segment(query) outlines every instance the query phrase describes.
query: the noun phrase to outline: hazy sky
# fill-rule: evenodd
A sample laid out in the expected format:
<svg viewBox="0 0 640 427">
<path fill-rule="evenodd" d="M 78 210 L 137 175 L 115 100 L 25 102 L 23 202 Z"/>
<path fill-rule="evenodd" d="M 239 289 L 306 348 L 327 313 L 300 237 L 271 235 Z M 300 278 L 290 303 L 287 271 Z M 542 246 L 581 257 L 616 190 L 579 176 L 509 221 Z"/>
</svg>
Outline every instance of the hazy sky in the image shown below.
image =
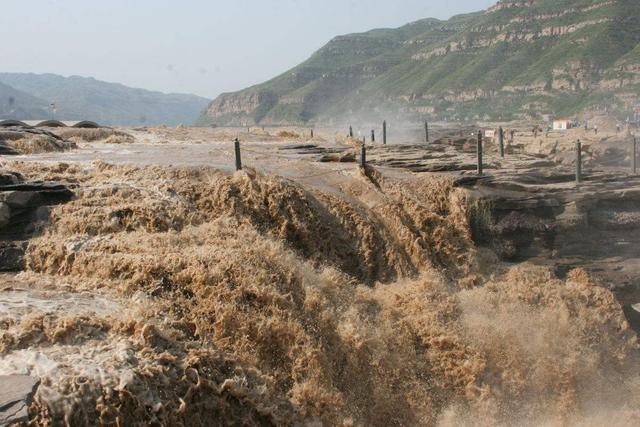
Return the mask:
<svg viewBox="0 0 640 427">
<path fill-rule="evenodd" d="M 445 19 L 455 14 L 485 9 L 498 0 L 179 0 L 1 0 L 0 25 L 0 71 L 50 73 L 87 76 L 128 85 L 166 92 L 187 92 L 212 98 L 222 92 L 237 90 L 273 77 L 301 62 L 336 35 L 364 31 L 374 28 L 400 26 L 412 21 L 428 17 Z"/>
</svg>

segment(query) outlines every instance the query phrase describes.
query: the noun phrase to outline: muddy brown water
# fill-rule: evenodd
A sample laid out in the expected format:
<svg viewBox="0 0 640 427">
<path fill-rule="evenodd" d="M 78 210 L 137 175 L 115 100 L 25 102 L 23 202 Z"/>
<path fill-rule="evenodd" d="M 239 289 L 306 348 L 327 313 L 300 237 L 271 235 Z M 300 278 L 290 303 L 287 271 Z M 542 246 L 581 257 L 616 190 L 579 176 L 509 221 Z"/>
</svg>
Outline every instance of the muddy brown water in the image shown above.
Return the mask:
<svg viewBox="0 0 640 427">
<path fill-rule="evenodd" d="M 210 423 L 264 425 L 531 425 L 636 425 L 640 403 L 638 343 L 613 295 L 579 269 L 557 277 L 552 270 L 527 263 L 546 249 L 553 260 L 553 249 L 532 245 L 513 249 L 529 255 L 516 263 L 505 263 L 494 254 L 495 247 L 475 248 L 467 218 L 469 184 L 457 189 L 442 177 L 473 176 L 472 171 L 443 174 L 414 173 L 402 166 L 450 160 L 421 147 L 371 150 L 372 169 L 360 172 L 355 163 L 321 163 L 316 154 L 281 149 L 292 142 L 246 143 L 243 158 L 247 171 L 234 174 L 231 143 L 181 144 L 82 144 L 78 151 L 18 157 L 16 167 L 33 177 L 75 181 L 79 198 L 54 210 L 50 229 L 30 243 L 28 272 L 3 277 L 1 373 L 27 373 L 45 378 L 32 412 L 35 425 L 69 421 L 73 424 L 155 422 L 166 425 Z M 512 180 L 540 159 L 523 156 L 502 163 L 489 152 L 488 162 L 496 162 L 494 191 L 504 185 L 516 193 L 539 192 L 536 183 Z M 492 225 L 511 233 L 528 232 L 527 221 L 555 218 L 522 202 L 536 198 L 529 194 L 513 206 L 531 216 Z M 551 179 L 537 200 L 574 191 L 570 183 Z M 473 154 L 457 152 L 455 162 L 473 163 Z M 588 268 L 588 253 L 579 261 Z M 386 165 L 385 156 L 398 164 Z"/>
</svg>

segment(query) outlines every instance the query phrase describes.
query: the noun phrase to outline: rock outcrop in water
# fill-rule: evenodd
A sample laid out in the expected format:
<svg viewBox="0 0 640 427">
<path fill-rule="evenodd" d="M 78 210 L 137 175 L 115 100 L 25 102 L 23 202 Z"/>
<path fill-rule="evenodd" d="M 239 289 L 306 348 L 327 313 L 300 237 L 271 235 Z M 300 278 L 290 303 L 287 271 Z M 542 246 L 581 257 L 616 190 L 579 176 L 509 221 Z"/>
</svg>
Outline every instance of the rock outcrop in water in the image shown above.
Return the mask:
<svg viewBox="0 0 640 427">
<path fill-rule="evenodd" d="M 17 423 L 28 421 L 28 408 L 38 387 L 40 380 L 32 377 L 19 375 L 13 375 L 11 376 L 0 376 L 0 383 L 2 387 L 0 390 L 0 425 L 5 426 L 13 425 Z"/>
<path fill-rule="evenodd" d="M 55 133 L 43 129 L 17 126 L 13 127 L 5 128 L 0 129 L 0 155 L 34 154 L 50 152 L 60 152 L 77 148 L 75 143 L 64 139 Z"/>
<path fill-rule="evenodd" d="M 26 182 L 20 174 L 0 170 L 0 271 L 16 271 L 24 269 L 24 254 L 26 247 L 26 240 L 33 236 L 38 230 L 39 225 L 48 221 L 50 213 L 49 207 L 70 201 L 73 196 L 73 192 L 63 185 L 47 182 Z"/>
</svg>

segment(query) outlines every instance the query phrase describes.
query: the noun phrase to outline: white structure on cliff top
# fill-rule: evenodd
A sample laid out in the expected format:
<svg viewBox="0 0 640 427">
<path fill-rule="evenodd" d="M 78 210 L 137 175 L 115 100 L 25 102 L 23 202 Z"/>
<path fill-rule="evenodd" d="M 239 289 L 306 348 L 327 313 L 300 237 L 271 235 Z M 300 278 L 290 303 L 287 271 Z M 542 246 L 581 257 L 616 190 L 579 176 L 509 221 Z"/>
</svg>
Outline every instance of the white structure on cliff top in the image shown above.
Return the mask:
<svg viewBox="0 0 640 427">
<path fill-rule="evenodd" d="M 553 125 L 553 130 L 567 130 L 572 128 L 573 127 L 573 123 L 571 120 L 567 120 L 563 119 L 564 120 L 554 120 Z"/>
</svg>

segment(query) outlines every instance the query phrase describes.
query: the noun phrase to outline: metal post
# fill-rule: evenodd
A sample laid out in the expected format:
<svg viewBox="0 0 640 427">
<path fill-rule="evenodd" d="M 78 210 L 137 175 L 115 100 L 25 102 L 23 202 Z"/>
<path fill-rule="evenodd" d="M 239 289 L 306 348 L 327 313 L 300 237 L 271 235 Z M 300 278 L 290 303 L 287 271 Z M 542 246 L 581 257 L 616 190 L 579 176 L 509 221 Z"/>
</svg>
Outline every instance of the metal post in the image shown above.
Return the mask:
<svg viewBox="0 0 640 427">
<path fill-rule="evenodd" d="M 383 144 L 386 145 L 387 143 L 387 124 L 386 120 L 384 121 L 383 122 Z"/>
<path fill-rule="evenodd" d="M 478 131 L 477 152 L 477 171 L 478 175 L 483 175 L 483 138 L 482 131 Z"/>
<path fill-rule="evenodd" d="M 637 175 L 637 141 L 635 135 L 633 139 L 632 159 L 632 165 L 633 175 Z"/>
<path fill-rule="evenodd" d="M 426 142 L 428 143 L 430 141 L 429 134 L 429 128 L 428 121 L 425 121 L 425 130 Z"/>
<path fill-rule="evenodd" d="M 352 126 L 349 126 L 349 137 L 353 138 L 353 130 Z"/>
<path fill-rule="evenodd" d="M 361 153 L 360 164 L 362 168 L 365 168 L 366 164 L 366 146 L 363 140 L 363 143 L 361 147 Z"/>
<path fill-rule="evenodd" d="M 371 141 L 372 143 L 375 142 L 375 130 L 372 130 L 371 133 Z"/>
<path fill-rule="evenodd" d="M 310 131 L 310 135 L 313 140 L 314 137 L 314 131 L 312 128 Z"/>
<path fill-rule="evenodd" d="M 579 139 L 576 143 L 576 184 L 580 184 L 582 181 L 582 145 Z"/>
<path fill-rule="evenodd" d="M 503 158 L 505 157 L 504 146 L 504 130 L 501 126 L 499 129 L 499 141 L 500 157 Z"/>
<path fill-rule="evenodd" d="M 242 169 L 241 156 L 240 147 L 240 143 L 238 138 L 237 137 L 234 141 L 235 155 L 235 161 L 236 171 L 238 171 Z"/>
</svg>

